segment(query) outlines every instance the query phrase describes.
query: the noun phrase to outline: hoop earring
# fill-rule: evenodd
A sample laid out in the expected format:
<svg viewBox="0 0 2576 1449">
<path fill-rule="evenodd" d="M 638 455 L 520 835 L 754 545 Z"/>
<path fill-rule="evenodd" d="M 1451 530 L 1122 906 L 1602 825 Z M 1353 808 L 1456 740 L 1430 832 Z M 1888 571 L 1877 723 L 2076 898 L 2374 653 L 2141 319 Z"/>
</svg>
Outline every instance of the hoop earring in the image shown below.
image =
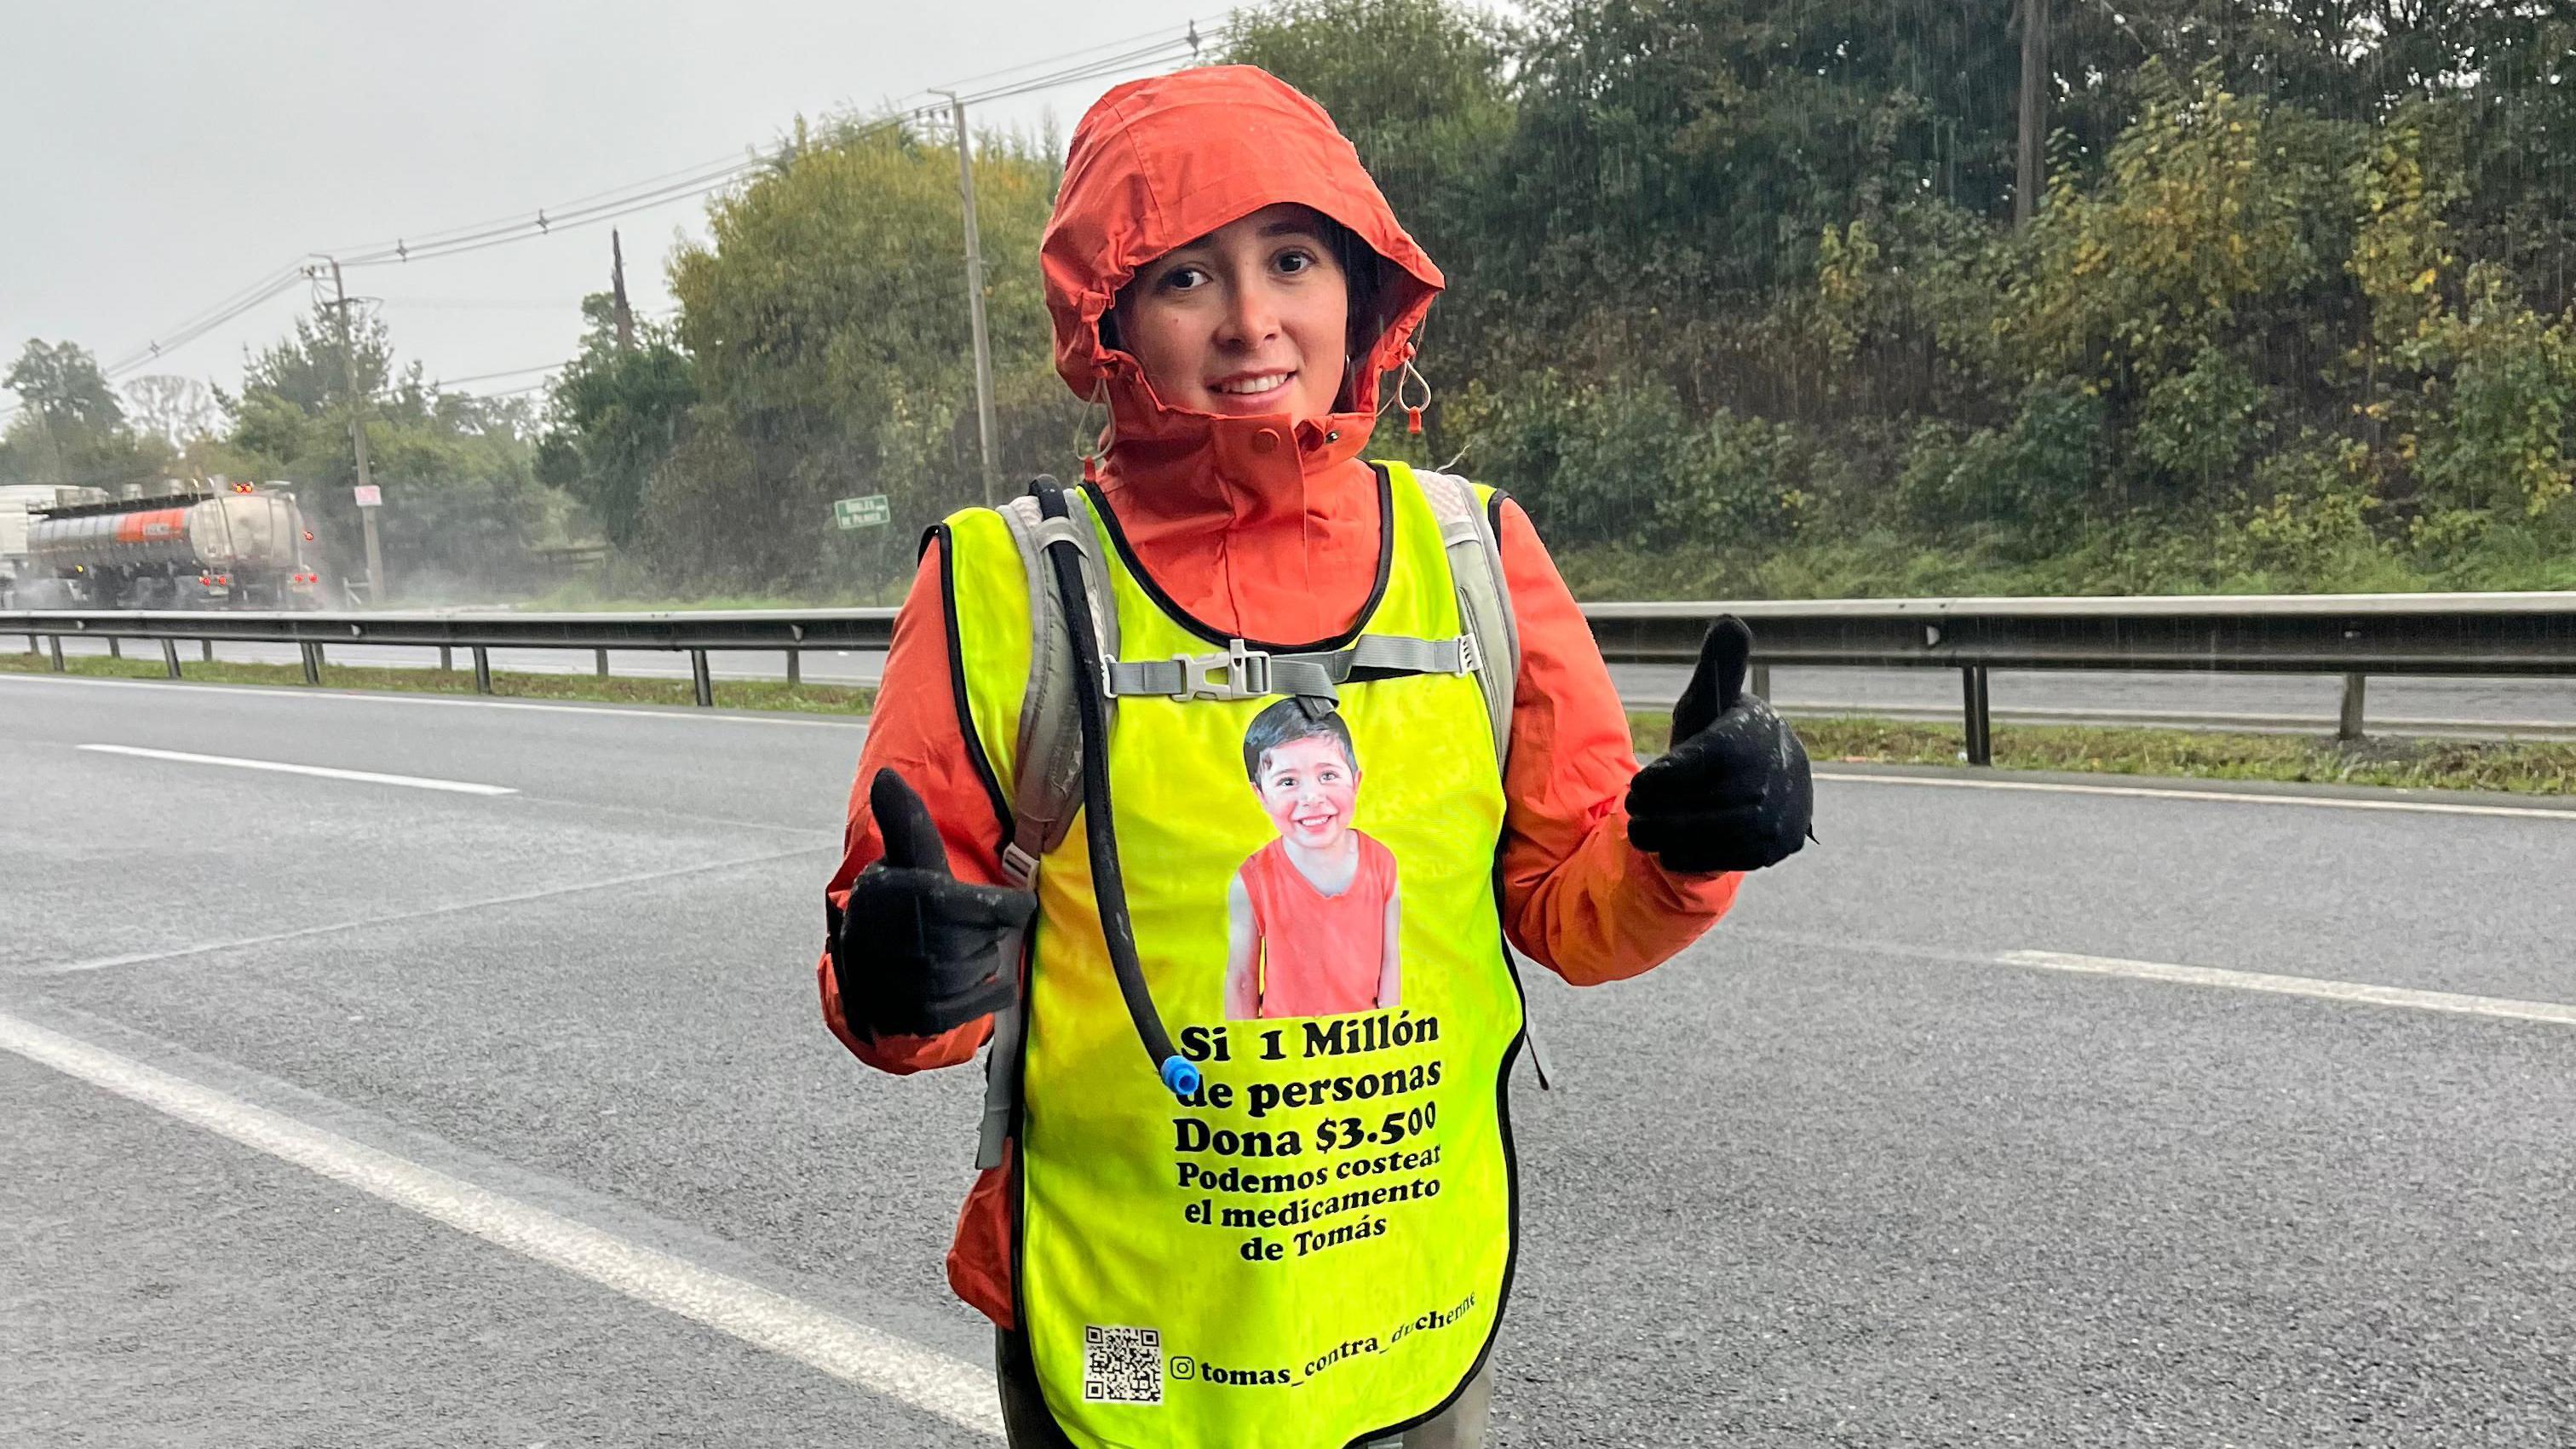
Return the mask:
<svg viewBox="0 0 2576 1449">
<path fill-rule="evenodd" d="M 1422 415 L 1433 400 L 1432 388 L 1408 357 L 1403 366 L 1397 389 L 1397 400 L 1406 413 L 1408 434 L 1418 435 L 1423 432 Z M 1419 385 L 1421 395 L 1419 402 L 1403 402 L 1403 393 L 1407 384 Z"/>
<path fill-rule="evenodd" d="M 1100 463 L 1107 450 L 1102 441 L 1109 433 L 1114 413 L 1107 402 L 1105 377 L 1096 378 L 1094 391 L 1076 420 L 1075 450 L 1081 461 L 1081 478 L 1084 483 L 1097 485 L 1101 480 Z M 1088 426 L 1096 408 L 1100 421 L 1097 426 Z"/>
</svg>

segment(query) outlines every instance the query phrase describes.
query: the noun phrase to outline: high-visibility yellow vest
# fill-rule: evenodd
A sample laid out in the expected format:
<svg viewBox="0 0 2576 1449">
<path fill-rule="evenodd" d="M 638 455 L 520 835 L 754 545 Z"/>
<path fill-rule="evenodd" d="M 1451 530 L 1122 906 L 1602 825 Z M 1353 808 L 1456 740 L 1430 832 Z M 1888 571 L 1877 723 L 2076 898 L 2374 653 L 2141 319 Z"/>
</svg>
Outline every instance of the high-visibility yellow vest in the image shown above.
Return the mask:
<svg viewBox="0 0 2576 1449">
<path fill-rule="evenodd" d="M 1177 1100 L 1140 1051 L 1107 953 L 1084 832 L 1072 830 L 1040 862 L 1018 1063 L 1015 1290 L 1045 1402 L 1077 1446 L 1331 1449 L 1394 1431 L 1443 1409 L 1481 1364 L 1496 1331 L 1514 1260 L 1516 1195 L 1505 1095 L 1524 1015 L 1500 927 L 1494 862 L 1505 809 L 1494 730 L 1479 679 L 1465 672 L 1391 672 L 1364 662 L 1432 658 L 1465 633 L 1440 520 L 1409 469 L 1380 463 L 1388 546 L 1383 580 L 1353 635 L 1294 652 L 1246 645 L 1179 615 L 1142 576 L 1097 497 L 1072 513 L 1097 534 L 1120 681 L 1107 772 L 1133 930 L 1151 996 L 1204 1085 Z M 946 522 L 964 718 L 1002 801 L 1012 799 L 1033 648 L 1032 573 L 1001 514 L 978 508 Z M 1336 689 L 1339 705 L 1255 692 L 1270 672 L 1237 663 L 1233 690 L 1207 687 L 1211 656 L 1339 655 L 1365 663 Z M 1228 1018 L 1228 969 L 1256 958 L 1254 1001 L 1282 998 L 1279 972 L 1320 970 L 1347 998 L 1334 1016 Z M 1268 915 L 1248 908 L 1237 878 L 1266 850 Z M 1391 903 L 1396 969 L 1357 925 Z"/>
</svg>

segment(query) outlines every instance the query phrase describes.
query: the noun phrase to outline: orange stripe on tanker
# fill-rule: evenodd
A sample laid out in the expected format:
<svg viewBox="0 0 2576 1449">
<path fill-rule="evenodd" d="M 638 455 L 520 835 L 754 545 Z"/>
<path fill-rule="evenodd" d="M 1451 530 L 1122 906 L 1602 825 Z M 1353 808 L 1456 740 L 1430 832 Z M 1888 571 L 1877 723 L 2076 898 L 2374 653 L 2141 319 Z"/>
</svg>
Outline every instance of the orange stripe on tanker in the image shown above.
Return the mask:
<svg viewBox="0 0 2576 1449">
<path fill-rule="evenodd" d="M 182 507 L 126 514 L 117 519 L 116 541 L 122 543 L 141 543 L 184 536 L 187 510 Z"/>
</svg>

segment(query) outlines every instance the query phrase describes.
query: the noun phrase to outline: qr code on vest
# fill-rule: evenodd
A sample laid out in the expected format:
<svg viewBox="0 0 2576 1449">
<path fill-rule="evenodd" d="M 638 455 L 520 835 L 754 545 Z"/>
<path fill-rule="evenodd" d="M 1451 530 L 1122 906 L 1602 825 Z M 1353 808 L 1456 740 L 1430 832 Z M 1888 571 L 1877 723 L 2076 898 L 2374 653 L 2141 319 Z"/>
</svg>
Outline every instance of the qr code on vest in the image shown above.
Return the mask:
<svg viewBox="0 0 2576 1449">
<path fill-rule="evenodd" d="M 1162 1400 L 1163 1366 L 1158 1329 L 1085 1325 L 1084 1400 L 1094 1403 L 1160 1404 Z"/>
</svg>

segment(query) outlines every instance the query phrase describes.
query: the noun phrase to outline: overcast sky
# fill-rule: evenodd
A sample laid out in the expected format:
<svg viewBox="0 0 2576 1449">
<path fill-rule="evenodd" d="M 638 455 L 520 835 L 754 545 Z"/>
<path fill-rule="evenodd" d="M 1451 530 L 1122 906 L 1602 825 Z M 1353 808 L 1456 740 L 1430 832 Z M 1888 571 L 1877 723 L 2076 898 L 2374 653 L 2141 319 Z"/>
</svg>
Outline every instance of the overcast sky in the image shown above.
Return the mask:
<svg viewBox="0 0 2576 1449">
<path fill-rule="evenodd" d="M 1223 23 L 1223 5 L 1160 0 L 1069 6 L 1034 0 L 674 3 L 670 0 L 428 0 L 404 5 L 275 0 L 142 4 L 105 0 L 0 0 L 0 346 L 12 358 L 27 337 L 75 341 L 111 364 L 306 254 L 518 216 L 767 145 L 797 116 L 871 108 L 1007 66 L 1053 71 L 1110 41 L 1157 38 Z M 431 377 L 460 378 L 560 362 L 578 349 L 580 295 L 607 285 L 608 223 L 445 259 L 348 272 L 351 292 L 380 298 L 399 355 L 424 361 Z M 235 384 L 245 349 L 281 336 L 312 295 L 301 287 L 117 380 L 158 373 Z M 669 309 L 661 265 L 680 237 L 700 235 L 704 201 L 688 199 L 622 218 L 631 298 L 640 310 Z M 1155 65 L 992 104 L 974 122 L 1035 127 L 1051 112 L 1065 135 L 1088 103 L 1115 81 Z M 467 387 L 489 392 L 541 381 L 534 372 Z"/>
</svg>

